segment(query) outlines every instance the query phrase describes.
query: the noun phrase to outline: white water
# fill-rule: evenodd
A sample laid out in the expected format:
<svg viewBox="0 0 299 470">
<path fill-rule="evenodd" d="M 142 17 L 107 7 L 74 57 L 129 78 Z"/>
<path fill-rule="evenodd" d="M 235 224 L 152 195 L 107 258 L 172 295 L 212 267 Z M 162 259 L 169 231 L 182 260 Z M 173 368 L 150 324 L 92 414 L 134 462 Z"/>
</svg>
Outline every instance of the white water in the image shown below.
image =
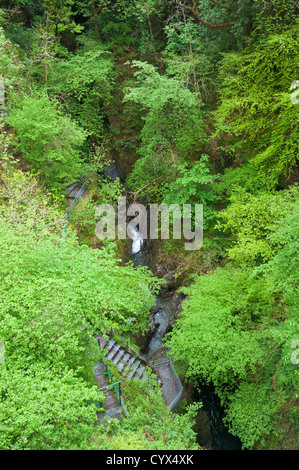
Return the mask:
<svg viewBox="0 0 299 470">
<path fill-rule="evenodd" d="M 133 255 L 139 253 L 143 244 L 143 240 L 142 236 L 136 227 L 132 227 L 129 223 L 128 228 L 128 234 L 132 240 L 132 247 L 131 254 Z"/>
</svg>

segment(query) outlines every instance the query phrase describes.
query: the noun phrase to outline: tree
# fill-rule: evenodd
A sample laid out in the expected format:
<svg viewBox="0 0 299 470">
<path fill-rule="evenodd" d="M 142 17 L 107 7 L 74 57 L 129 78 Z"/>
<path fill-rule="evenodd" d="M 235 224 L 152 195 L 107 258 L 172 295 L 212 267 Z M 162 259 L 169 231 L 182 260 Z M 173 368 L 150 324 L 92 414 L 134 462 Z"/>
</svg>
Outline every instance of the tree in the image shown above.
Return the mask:
<svg viewBox="0 0 299 470">
<path fill-rule="evenodd" d="M 202 136 L 201 119 L 198 112 L 197 101 L 193 94 L 177 80 L 160 75 L 152 65 L 136 61 L 133 61 L 132 65 L 140 69 L 134 73 L 137 80 L 137 86 L 128 88 L 125 97 L 125 101 L 132 101 L 140 105 L 142 109 L 148 111 L 145 120 L 145 124 L 142 131 L 142 138 L 143 144 L 140 150 L 141 155 L 146 156 L 165 149 L 186 158 L 197 144 L 197 140 Z"/>
<path fill-rule="evenodd" d="M 203 204 L 204 208 L 203 217 L 205 229 L 216 217 L 217 213 L 213 208 L 213 204 L 217 201 L 218 197 L 213 191 L 212 186 L 212 182 L 219 175 L 212 175 L 208 167 L 209 157 L 206 155 L 202 155 L 200 161 L 195 163 L 189 169 L 186 163 L 176 166 L 177 174 L 176 179 L 164 187 L 164 196 L 163 203 L 170 205 L 175 204 L 183 205 L 184 204 L 192 204 L 192 212 L 195 204 Z"/>
<path fill-rule="evenodd" d="M 297 29 L 293 26 L 278 34 L 273 34 L 252 48 L 245 50 L 243 54 L 228 54 L 224 58 L 220 72 L 221 94 L 220 104 L 216 112 L 216 128 L 215 137 L 219 139 L 221 147 L 226 153 L 230 153 L 242 164 L 243 185 L 265 187 L 272 190 L 279 184 L 283 187 L 283 179 L 289 176 L 296 163 L 298 152 L 298 128 L 297 124 L 299 108 L 293 104 L 290 98 L 291 93 L 290 87 L 299 68 L 298 57 L 295 52 L 298 45 Z"/>
<path fill-rule="evenodd" d="M 181 81 L 192 91 L 197 95 L 199 109 L 203 103 L 212 93 L 215 88 L 215 84 L 213 78 L 215 70 L 211 57 L 206 54 L 206 49 L 201 33 L 201 28 L 192 21 L 183 15 L 183 21 L 173 22 L 166 26 L 165 30 L 167 37 L 167 43 L 164 54 L 167 67 L 166 71 L 167 75 Z"/>
<path fill-rule="evenodd" d="M 239 187 L 232 194 L 229 199 L 229 204 L 227 208 L 219 212 L 216 227 L 230 235 L 235 239 L 228 251 L 228 257 L 240 263 L 262 263 L 272 258 L 278 251 L 281 247 L 282 240 L 278 241 L 273 235 L 279 228 L 284 219 L 291 211 L 298 196 L 298 192 L 295 186 L 289 191 L 275 193 L 263 192 L 253 195 Z"/>
<path fill-rule="evenodd" d="M 0 244 L 2 254 L 6 261 L 1 264 L 2 291 L 0 303 L 1 307 L 1 336 L 7 344 L 7 354 L 18 358 L 25 357 L 28 363 L 40 360 L 63 364 L 71 368 L 79 368 L 86 359 L 85 373 L 89 370 L 85 352 L 84 342 L 92 340 L 92 334 L 86 339 L 92 327 L 100 330 L 107 322 L 124 331 L 141 331 L 145 329 L 148 310 L 154 301 L 153 295 L 160 284 L 145 268 L 135 269 L 130 266 L 119 266 L 112 245 L 100 250 L 90 250 L 86 245 L 78 246 L 76 238 L 66 235 L 64 243 L 60 225 L 56 223 L 57 212 L 45 205 L 45 197 L 23 186 L 23 191 L 15 188 L 15 184 L 18 180 L 18 176 L 5 180 L 6 198 L 0 212 L 1 219 Z M 28 175 L 25 179 L 32 189 L 34 182 Z M 27 209 L 22 210 L 26 203 Z"/>
<path fill-rule="evenodd" d="M 190 4 L 184 3 L 178 0 L 176 0 L 176 4 L 180 7 L 189 12 L 203 25 L 211 29 L 221 29 L 226 28 L 232 26 L 233 22 L 231 21 L 224 21 L 220 23 L 212 23 L 204 19 L 197 4 L 196 0 L 191 0 Z M 227 12 L 234 11 L 233 6 L 227 4 L 227 2 L 223 2 L 216 0 L 210 0 L 210 2 L 219 7 L 222 11 L 226 10 Z M 212 5 L 209 6 L 212 7 Z"/>
<path fill-rule="evenodd" d="M 91 402 L 99 403 L 98 410 L 102 410 L 99 402 L 103 401 L 103 394 L 96 391 L 96 385 L 92 386 L 76 376 L 72 370 L 47 367 L 47 364 L 39 363 L 30 366 L 20 367 L 20 364 L 12 364 L 7 357 L 7 364 L 0 369 L 0 445 L 2 450 L 47 450 L 86 449 L 90 442 L 95 431 L 94 424 L 97 418 L 96 411 L 96 404 L 86 406 Z"/>
<path fill-rule="evenodd" d="M 2 184 L 0 198 L 0 250 L 4 260 L 0 267 L 1 288 L 0 305 L 0 340 L 5 346 L 5 362 L 0 371 L 0 444 L 2 449 L 76 449 L 89 447 L 95 435 L 102 432 L 93 426 L 97 419 L 95 402 L 103 402 L 103 395 L 95 390 L 93 367 L 98 361 L 99 353 L 94 336 L 95 331 L 106 331 L 107 322 L 122 331 L 137 331 L 146 329 L 148 312 L 154 301 L 154 294 L 160 284 L 145 268 L 135 269 L 130 265 L 121 267 L 115 255 L 114 246 L 106 245 L 100 250 L 91 250 L 88 246 L 79 246 L 75 236 L 61 229 L 62 213 L 50 204 L 51 200 L 39 189 L 35 179 L 30 175 L 17 171 L 11 174 L 2 172 L 1 177 Z"/>
<path fill-rule="evenodd" d="M 155 67 L 149 64 L 136 61 L 131 64 L 139 69 L 134 73 L 137 80 L 136 86 L 127 89 L 124 100 L 136 102 L 140 106 L 141 110 L 147 112 L 144 118 L 144 124 L 141 134 L 142 143 L 138 151 L 142 159 L 138 160 L 133 171 L 130 176 L 129 183 L 133 189 L 142 187 L 150 182 L 160 171 L 162 177 L 168 179 L 170 167 L 189 158 L 192 153 L 199 149 L 199 140 L 203 138 L 203 124 L 199 113 L 197 100 L 195 95 L 177 80 L 159 74 Z"/>
<path fill-rule="evenodd" d="M 255 18 L 260 9 L 259 3 L 248 0 L 236 0 L 238 1 L 226 0 L 215 1 L 213 0 L 171 0 L 177 12 L 175 19 L 171 19 L 172 22 L 180 18 L 183 20 L 188 17 L 193 23 L 197 25 L 200 32 L 200 37 L 204 45 L 204 54 L 217 61 L 221 58 L 220 53 L 235 50 L 241 51 L 249 39 L 251 32 L 255 25 Z M 171 18 L 174 18 L 172 13 Z"/>
<path fill-rule="evenodd" d="M 73 121 L 68 116 L 63 114 L 59 108 L 58 103 L 53 100 L 50 101 L 46 95 L 37 96 L 25 96 L 20 105 L 12 110 L 10 115 L 7 119 L 7 123 L 15 129 L 17 135 L 13 143 L 16 149 L 21 152 L 29 163 L 31 168 L 35 172 L 40 172 L 44 176 L 47 186 L 54 191 L 61 189 L 62 185 L 66 185 L 74 180 L 80 173 L 82 166 L 82 154 L 81 150 L 87 134 Z"/>
<path fill-rule="evenodd" d="M 52 26 L 54 34 L 57 36 L 62 32 L 66 30 L 78 33 L 84 29 L 80 25 L 76 24 L 73 18 L 73 8 L 76 0 L 42 0 L 42 4 L 45 12 L 46 22 L 46 28 L 48 32 L 50 27 Z"/>
<path fill-rule="evenodd" d="M 17 228 L 21 225 L 26 226 L 29 234 L 31 232 L 32 237 L 37 240 L 45 236 L 50 233 L 58 233 L 65 226 L 65 215 L 58 207 L 58 201 L 44 188 L 36 178 L 18 169 L 9 167 L 4 170 L 0 170 L 0 179 L 1 183 L 0 190 L 0 216 L 15 228 Z"/>
<path fill-rule="evenodd" d="M 290 311 L 282 303 L 278 292 L 274 292 L 269 277 L 258 274 L 248 267 L 238 268 L 228 264 L 223 268 L 218 268 L 212 273 L 200 276 L 185 292 L 188 296 L 183 305 L 182 313 L 167 340 L 171 355 L 185 367 L 185 374 L 193 380 L 199 388 L 203 384 L 212 383 L 226 410 L 225 422 L 229 425 L 231 432 L 240 438 L 244 447 L 250 449 L 258 445 L 262 448 L 281 448 L 281 440 L 284 439 L 292 448 L 296 448 L 296 427 L 294 419 L 297 408 L 296 401 L 298 397 L 298 374 L 290 359 L 292 352 L 290 345 L 298 332 L 294 319 L 286 320 Z"/>
<path fill-rule="evenodd" d="M 106 39 L 106 34 L 111 35 L 117 35 L 121 32 L 125 35 L 131 28 L 126 24 L 132 15 L 132 2 L 125 0 L 75 0 L 76 6 L 78 12 L 86 18 L 88 18 L 92 23 L 94 35 L 98 42 L 103 41 L 104 43 Z"/>
<path fill-rule="evenodd" d="M 81 38 L 82 46 L 74 55 L 70 55 L 68 59 L 60 60 L 56 65 L 50 78 L 50 87 L 51 93 L 58 97 L 67 112 L 71 113 L 72 117 L 83 127 L 92 139 L 98 141 L 102 136 L 106 115 L 105 110 L 108 108 L 113 87 L 114 66 L 111 54 L 91 40 Z"/>
<path fill-rule="evenodd" d="M 263 349 L 259 341 L 259 335 L 254 332 L 258 325 L 263 323 L 267 317 L 271 317 L 275 304 L 268 285 L 263 279 L 254 279 L 246 268 L 238 269 L 228 265 L 224 268 L 217 268 L 214 273 L 207 274 L 199 277 L 194 284 L 183 291 L 188 295 L 188 299 L 184 301 L 182 314 L 176 323 L 167 343 L 171 352 L 177 360 L 184 362 L 187 366 L 186 375 L 199 383 L 213 383 L 223 400 L 228 391 L 235 386 L 250 373 L 254 372 L 257 364 L 261 361 L 263 354 Z"/>
<path fill-rule="evenodd" d="M 11 101 L 15 94 L 19 97 L 18 93 L 26 93 L 27 89 L 27 84 L 24 77 L 25 73 L 24 65 L 21 61 L 19 51 L 12 43 L 12 42 L 5 37 L 4 29 L 0 25 L 0 75 L 4 81 L 5 101 L 5 105 L 6 109 L 10 107 Z M 1 117 L 1 122 L 3 119 L 3 115 Z M 3 109 L 1 113 L 3 114 Z"/>
</svg>

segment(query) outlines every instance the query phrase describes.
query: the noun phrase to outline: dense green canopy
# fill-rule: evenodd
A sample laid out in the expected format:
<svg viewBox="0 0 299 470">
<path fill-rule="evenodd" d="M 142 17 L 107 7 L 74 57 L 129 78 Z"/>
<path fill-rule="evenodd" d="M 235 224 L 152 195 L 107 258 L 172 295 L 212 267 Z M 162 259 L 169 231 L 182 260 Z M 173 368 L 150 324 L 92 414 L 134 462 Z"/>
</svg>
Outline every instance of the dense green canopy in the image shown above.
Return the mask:
<svg viewBox="0 0 299 470">
<path fill-rule="evenodd" d="M 167 337 L 167 346 L 182 377 L 198 388 L 209 383 L 221 399 L 226 425 L 246 449 L 298 449 L 296 415 L 298 411 L 298 266 L 298 122 L 299 118 L 298 3 L 292 0 L 50 0 L 2 0 L 0 14 L 0 339 L 5 349 L 5 363 L 0 365 L 0 449 L 197 449 L 198 408 L 188 392 L 175 413 L 169 412 L 158 390 L 138 381 L 129 382 L 113 371 L 121 380 L 132 418 L 95 427 L 96 407 L 86 403 L 104 399 L 96 390 L 92 369 L 99 355 L 93 335 L 110 325 L 124 333 L 145 333 L 157 292 L 167 279 L 169 288 L 186 292 L 181 311 Z M 127 202 L 190 205 L 193 226 L 196 204 L 204 204 L 202 249 L 185 252 L 183 239 L 156 240 L 145 244 L 150 267 L 135 268 L 130 261 L 130 241 L 96 239 L 96 207 L 104 202 L 116 206 L 119 195 L 127 195 Z M 66 223 L 66 186 L 78 180 L 86 180 L 86 191 Z M 110 180 L 107 170 L 112 161 L 120 171 Z"/>
</svg>

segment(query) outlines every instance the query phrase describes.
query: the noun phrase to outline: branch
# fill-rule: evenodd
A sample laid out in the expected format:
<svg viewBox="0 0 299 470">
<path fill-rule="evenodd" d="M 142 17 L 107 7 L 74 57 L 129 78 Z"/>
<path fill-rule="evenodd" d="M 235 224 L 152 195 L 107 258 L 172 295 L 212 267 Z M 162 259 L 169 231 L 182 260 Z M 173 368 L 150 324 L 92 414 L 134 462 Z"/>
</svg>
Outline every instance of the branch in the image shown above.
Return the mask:
<svg viewBox="0 0 299 470">
<path fill-rule="evenodd" d="M 138 194 L 144 189 L 149 186 L 157 180 L 161 178 L 160 176 L 154 179 L 149 183 L 144 186 L 136 192 L 130 191 L 126 192 L 133 195 L 134 197 L 134 199 L 136 199 Z"/>
<path fill-rule="evenodd" d="M 208 22 L 203 19 L 200 14 L 196 7 L 195 0 L 193 0 L 193 7 L 183 4 L 178 0 L 176 0 L 177 5 L 191 12 L 197 19 L 200 23 L 209 28 L 214 30 L 217 29 L 223 29 L 231 26 L 234 23 L 229 21 L 221 24 L 217 24 L 215 25 Z"/>
<path fill-rule="evenodd" d="M 100 36 L 98 26 L 97 20 L 97 16 L 100 10 L 100 8 L 96 8 L 94 0 L 91 0 L 91 6 L 94 23 L 95 33 L 97 39 L 100 40 Z"/>
<path fill-rule="evenodd" d="M 210 0 L 210 1 L 219 6 L 226 9 L 226 10 L 234 12 L 232 11 L 235 11 L 235 9 L 231 7 L 229 7 L 223 4 L 218 0 Z"/>
</svg>

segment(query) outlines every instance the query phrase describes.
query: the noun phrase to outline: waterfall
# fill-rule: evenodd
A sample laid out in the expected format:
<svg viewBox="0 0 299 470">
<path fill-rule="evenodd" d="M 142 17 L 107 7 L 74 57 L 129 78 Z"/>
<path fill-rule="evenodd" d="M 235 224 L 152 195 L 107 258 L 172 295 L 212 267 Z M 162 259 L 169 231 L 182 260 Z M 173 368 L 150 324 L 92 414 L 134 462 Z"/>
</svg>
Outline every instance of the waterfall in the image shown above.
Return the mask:
<svg viewBox="0 0 299 470">
<path fill-rule="evenodd" d="M 128 233 L 130 237 L 132 240 L 132 247 L 131 254 L 133 255 L 139 253 L 143 244 L 143 238 L 138 229 L 136 228 L 138 227 L 132 227 L 129 223 L 128 228 Z"/>
</svg>

